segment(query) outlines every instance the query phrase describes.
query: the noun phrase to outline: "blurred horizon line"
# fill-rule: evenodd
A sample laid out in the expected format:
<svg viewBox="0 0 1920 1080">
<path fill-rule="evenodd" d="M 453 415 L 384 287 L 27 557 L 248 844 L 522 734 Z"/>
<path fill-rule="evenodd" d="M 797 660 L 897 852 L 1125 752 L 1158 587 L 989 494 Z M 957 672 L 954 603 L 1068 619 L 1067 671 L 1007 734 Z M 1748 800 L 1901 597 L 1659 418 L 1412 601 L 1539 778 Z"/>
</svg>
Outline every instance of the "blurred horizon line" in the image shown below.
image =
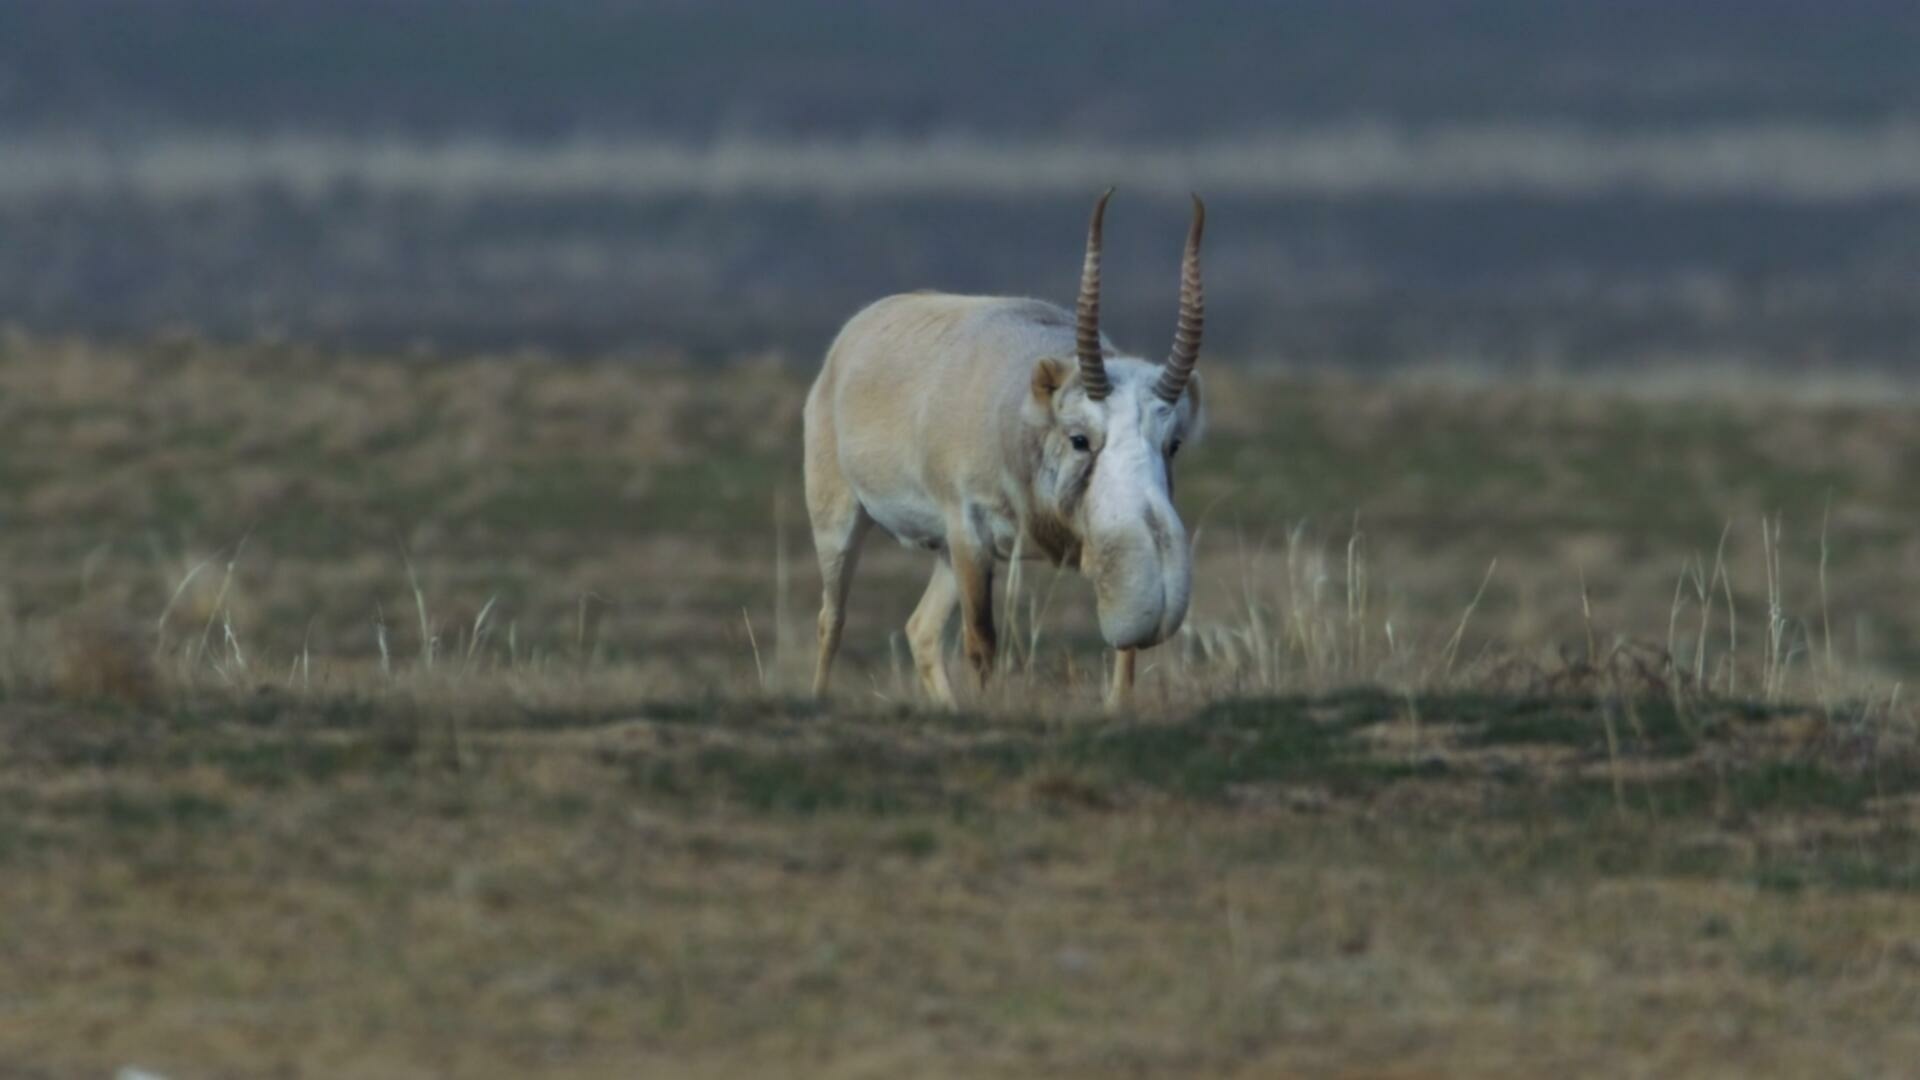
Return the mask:
<svg viewBox="0 0 1920 1080">
<path fill-rule="evenodd" d="M 1150 198 L 1182 198 L 1193 189 L 1215 197 L 1436 199 L 1519 195 L 1572 200 L 1627 195 L 1674 199 L 1746 199 L 1815 204 L 1920 196 L 1920 117 L 1862 124 L 1747 122 L 1636 130 L 1535 122 L 1408 124 L 1377 120 L 1272 129 L 1192 142 L 996 139 L 960 132 L 917 137 L 785 138 L 760 134 L 724 134 L 705 139 L 591 131 L 538 141 L 481 134 L 426 137 L 291 129 L 268 133 L 185 127 L 122 135 L 69 131 L 0 131 L 0 203 L 17 207 L 74 198 L 188 202 L 267 188 L 312 201 L 345 192 L 463 199 L 605 197 L 633 199 L 767 197 L 837 200 L 860 197 L 976 197 L 996 200 L 1087 193 L 1111 184 Z"/>
</svg>

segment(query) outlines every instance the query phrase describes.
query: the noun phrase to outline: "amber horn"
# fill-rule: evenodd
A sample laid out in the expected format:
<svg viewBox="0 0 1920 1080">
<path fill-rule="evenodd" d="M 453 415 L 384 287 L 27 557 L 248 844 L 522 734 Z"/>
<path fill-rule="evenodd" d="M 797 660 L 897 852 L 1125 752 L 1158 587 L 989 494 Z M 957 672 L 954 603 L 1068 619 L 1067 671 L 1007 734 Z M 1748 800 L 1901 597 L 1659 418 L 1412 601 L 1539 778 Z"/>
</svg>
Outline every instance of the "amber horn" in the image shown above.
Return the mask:
<svg viewBox="0 0 1920 1080">
<path fill-rule="evenodd" d="M 1076 306 L 1076 352 L 1084 389 L 1088 397 L 1096 401 L 1104 399 L 1112 390 L 1103 361 L 1099 328 L 1100 276 L 1103 220 L 1106 207 L 1115 189 L 1110 187 L 1099 198 L 1093 210 L 1088 231 L 1080 289 Z"/>
<path fill-rule="evenodd" d="M 1186 242 L 1182 265 L 1179 315 L 1172 349 L 1154 389 L 1155 394 L 1168 403 L 1177 403 L 1189 380 L 1199 357 L 1204 319 L 1204 301 L 1200 264 L 1200 254 L 1205 221 L 1205 205 L 1198 196 L 1193 195 L 1193 214 Z"/>
</svg>

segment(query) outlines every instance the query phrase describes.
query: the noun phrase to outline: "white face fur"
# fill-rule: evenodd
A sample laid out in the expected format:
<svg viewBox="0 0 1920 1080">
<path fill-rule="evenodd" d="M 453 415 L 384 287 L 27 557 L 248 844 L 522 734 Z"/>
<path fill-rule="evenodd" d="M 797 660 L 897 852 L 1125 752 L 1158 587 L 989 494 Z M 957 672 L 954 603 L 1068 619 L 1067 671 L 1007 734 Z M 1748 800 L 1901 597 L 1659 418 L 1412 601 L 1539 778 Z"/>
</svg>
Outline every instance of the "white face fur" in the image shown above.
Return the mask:
<svg viewBox="0 0 1920 1080">
<path fill-rule="evenodd" d="M 1113 390 L 1099 402 L 1087 397 L 1077 376 L 1051 381 L 1054 389 L 1041 400 L 1049 373 L 1036 372 L 1036 399 L 1028 417 L 1040 439 L 1040 459 L 1034 475 L 1035 510 L 1064 526 L 1080 542 L 1081 568 L 1094 584 L 1101 635 L 1115 648 L 1147 647 L 1169 638 L 1183 622 L 1190 596 L 1191 562 L 1186 533 L 1173 504 L 1172 468 L 1179 450 L 1199 435 L 1201 417 L 1199 380 L 1192 380 L 1176 405 L 1169 405 L 1152 392 L 1162 368 L 1156 364 L 1132 358 L 1109 358 L 1105 365 Z M 1062 364 L 1060 376 L 1073 370 Z"/>
</svg>

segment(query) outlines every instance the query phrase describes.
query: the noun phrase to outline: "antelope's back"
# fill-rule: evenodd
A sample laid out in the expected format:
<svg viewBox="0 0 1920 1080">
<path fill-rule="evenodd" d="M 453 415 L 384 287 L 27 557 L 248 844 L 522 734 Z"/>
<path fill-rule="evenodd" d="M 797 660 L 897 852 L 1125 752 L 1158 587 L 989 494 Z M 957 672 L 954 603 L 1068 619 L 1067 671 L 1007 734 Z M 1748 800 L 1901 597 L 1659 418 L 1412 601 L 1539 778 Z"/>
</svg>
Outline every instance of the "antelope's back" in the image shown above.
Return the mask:
<svg viewBox="0 0 1920 1080">
<path fill-rule="evenodd" d="M 1058 306 L 1034 299 L 915 293 L 887 297 L 858 312 L 838 334 L 809 396 L 806 418 L 810 439 L 831 439 L 841 470 L 866 503 L 900 499 L 919 493 L 944 503 L 974 484 L 997 486 L 1004 426 L 1015 420 L 1035 362 L 1043 356 L 1073 356 L 1073 317 Z"/>
</svg>

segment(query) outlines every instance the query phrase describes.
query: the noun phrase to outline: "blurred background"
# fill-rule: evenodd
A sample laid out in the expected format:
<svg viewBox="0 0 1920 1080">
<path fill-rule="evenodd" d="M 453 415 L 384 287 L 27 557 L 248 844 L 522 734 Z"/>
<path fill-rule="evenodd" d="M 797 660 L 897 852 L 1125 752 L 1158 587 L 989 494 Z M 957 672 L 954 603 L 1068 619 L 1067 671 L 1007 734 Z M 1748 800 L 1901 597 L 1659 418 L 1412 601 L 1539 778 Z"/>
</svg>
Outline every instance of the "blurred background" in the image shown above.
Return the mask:
<svg viewBox="0 0 1920 1080">
<path fill-rule="evenodd" d="M 1920 332 L 1920 9 L 1894 0 L 1815 5 L 1784 0 L 1209 3 L 867 2 L 543 0 L 0 0 L 0 321 L 39 333 L 136 338 L 182 327 L 237 342 L 276 337 L 349 348 L 668 350 L 694 360 L 766 351 L 808 364 L 851 310 L 887 292 L 923 287 L 1070 297 L 1091 194 L 1120 185 L 1109 245 L 1109 325 L 1119 340 L 1151 354 L 1170 333 L 1185 191 L 1199 188 L 1214 208 L 1207 272 L 1213 354 L 1275 365 L 1388 369 L 1442 364 L 1525 370 L 1699 364 L 1805 369 L 1909 367 Z"/>
</svg>

